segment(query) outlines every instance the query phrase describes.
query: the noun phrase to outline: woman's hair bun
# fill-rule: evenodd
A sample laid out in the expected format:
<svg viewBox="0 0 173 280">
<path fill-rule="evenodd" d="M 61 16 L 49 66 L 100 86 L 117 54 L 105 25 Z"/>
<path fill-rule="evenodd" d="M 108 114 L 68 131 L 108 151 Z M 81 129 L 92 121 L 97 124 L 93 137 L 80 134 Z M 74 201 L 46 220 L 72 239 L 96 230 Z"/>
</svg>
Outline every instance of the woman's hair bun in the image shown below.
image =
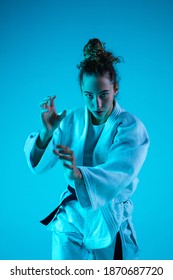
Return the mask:
<svg viewBox="0 0 173 280">
<path fill-rule="evenodd" d="M 93 59 L 93 60 L 97 58 L 99 55 L 103 55 L 103 54 L 105 51 L 104 45 L 106 45 L 99 40 L 100 39 L 94 38 L 94 39 L 90 39 L 86 45 L 85 46 L 83 50 L 85 59 Z"/>
<path fill-rule="evenodd" d="M 108 61 L 111 63 L 117 63 L 121 62 L 121 59 L 122 58 L 113 56 L 113 54 L 105 49 L 105 43 L 101 42 L 99 39 L 95 38 L 91 39 L 90 39 L 83 49 L 84 57 L 85 60 L 94 60 L 98 62 Z"/>
</svg>

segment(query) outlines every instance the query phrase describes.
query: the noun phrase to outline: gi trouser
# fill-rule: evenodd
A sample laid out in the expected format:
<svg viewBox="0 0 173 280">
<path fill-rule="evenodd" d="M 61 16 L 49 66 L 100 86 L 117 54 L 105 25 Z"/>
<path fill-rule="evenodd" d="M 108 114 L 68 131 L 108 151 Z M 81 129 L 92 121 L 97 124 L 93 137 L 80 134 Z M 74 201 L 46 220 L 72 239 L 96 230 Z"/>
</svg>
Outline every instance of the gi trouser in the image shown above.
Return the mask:
<svg viewBox="0 0 173 280">
<path fill-rule="evenodd" d="M 83 236 L 75 232 L 71 228 L 71 232 L 65 232 L 53 231 L 52 238 L 52 259 L 55 260 L 121 260 L 126 259 L 128 260 L 133 259 L 131 260 L 139 259 L 139 249 L 136 245 L 132 244 L 130 235 L 127 237 L 130 241 L 125 244 L 124 240 L 122 240 L 120 236 L 120 232 L 118 232 L 116 236 L 114 241 L 107 247 L 99 249 L 87 249 L 83 243 Z"/>
<path fill-rule="evenodd" d="M 85 213 L 82 213 L 82 207 L 80 207 L 77 201 L 73 201 L 76 199 L 71 199 L 62 204 L 58 208 L 53 211 L 53 216 L 56 211 L 54 219 L 50 222 L 50 217 L 52 217 L 52 212 L 48 217 L 41 222 L 47 226 L 47 228 L 52 231 L 52 259 L 57 260 L 110 260 L 133 259 L 138 259 L 139 249 L 133 236 L 128 220 L 123 222 L 120 228 L 111 244 L 106 247 L 101 243 L 97 250 L 91 246 L 89 248 L 84 241 L 85 239 L 85 234 L 84 221 Z M 106 224 L 102 224 L 102 234 L 103 231 L 107 232 Z M 92 221 L 88 221 L 88 226 L 91 226 Z"/>
<path fill-rule="evenodd" d="M 114 242 L 109 246 L 105 248 L 99 249 L 95 249 L 93 250 L 85 248 L 81 237 L 79 234 L 72 232 L 65 232 L 67 233 L 53 231 L 52 240 L 52 259 L 55 260 L 113 260 L 114 258 L 115 246 L 115 242 Z"/>
</svg>

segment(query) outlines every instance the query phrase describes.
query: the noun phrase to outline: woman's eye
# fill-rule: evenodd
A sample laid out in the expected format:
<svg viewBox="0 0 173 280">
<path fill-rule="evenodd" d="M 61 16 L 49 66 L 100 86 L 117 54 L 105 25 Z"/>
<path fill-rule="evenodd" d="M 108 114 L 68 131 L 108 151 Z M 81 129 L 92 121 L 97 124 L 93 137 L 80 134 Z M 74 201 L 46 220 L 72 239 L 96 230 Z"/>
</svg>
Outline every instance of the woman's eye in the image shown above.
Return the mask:
<svg viewBox="0 0 173 280">
<path fill-rule="evenodd" d="M 102 96 L 100 97 L 107 97 L 108 93 L 104 93 L 100 95 Z"/>
<path fill-rule="evenodd" d="M 89 98 L 92 98 L 92 96 L 93 95 L 89 94 L 84 95 Z"/>
</svg>

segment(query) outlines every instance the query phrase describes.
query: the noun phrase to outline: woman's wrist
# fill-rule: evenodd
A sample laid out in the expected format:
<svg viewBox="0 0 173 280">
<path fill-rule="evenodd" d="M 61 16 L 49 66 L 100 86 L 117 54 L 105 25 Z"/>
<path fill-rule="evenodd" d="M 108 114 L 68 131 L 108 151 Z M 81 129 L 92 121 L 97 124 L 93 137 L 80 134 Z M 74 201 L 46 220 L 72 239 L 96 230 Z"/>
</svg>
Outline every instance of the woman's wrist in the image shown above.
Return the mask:
<svg viewBox="0 0 173 280">
<path fill-rule="evenodd" d="M 42 130 L 41 130 L 37 139 L 37 140 L 36 144 L 38 148 L 42 149 L 46 148 L 49 142 L 52 137 L 53 133 L 51 132 L 46 131 Z"/>
<path fill-rule="evenodd" d="M 75 178 L 76 176 L 75 180 L 77 181 L 79 181 L 83 182 L 83 177 L 82 173 L 79 168 L 76 168 L 75 172 L 76 174 Z"/>
</svg>

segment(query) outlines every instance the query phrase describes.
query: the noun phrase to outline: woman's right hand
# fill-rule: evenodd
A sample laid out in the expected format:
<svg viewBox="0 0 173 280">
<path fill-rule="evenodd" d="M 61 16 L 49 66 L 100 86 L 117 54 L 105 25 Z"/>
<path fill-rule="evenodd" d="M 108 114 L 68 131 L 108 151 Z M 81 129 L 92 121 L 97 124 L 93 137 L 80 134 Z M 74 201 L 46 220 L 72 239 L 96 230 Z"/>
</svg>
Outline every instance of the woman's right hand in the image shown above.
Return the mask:
<svg viewBox="0 0 173 280">
<path fill-rule="evenodd" d="M 57 96 L 50 97 L 52 96 L 49 96 L 45 98 L 44 99 L 40 104 L 41 108 L 41 116 L 43 127 L 42 132 L 48 135 L 52 136 L 54 131 L 59 125 L 60 123 L 66 115 L 66 110 L 63 111 L 62 114 L 58 115 L 56 112 L 54 101 L 56 97 Z"/>
</svg>

